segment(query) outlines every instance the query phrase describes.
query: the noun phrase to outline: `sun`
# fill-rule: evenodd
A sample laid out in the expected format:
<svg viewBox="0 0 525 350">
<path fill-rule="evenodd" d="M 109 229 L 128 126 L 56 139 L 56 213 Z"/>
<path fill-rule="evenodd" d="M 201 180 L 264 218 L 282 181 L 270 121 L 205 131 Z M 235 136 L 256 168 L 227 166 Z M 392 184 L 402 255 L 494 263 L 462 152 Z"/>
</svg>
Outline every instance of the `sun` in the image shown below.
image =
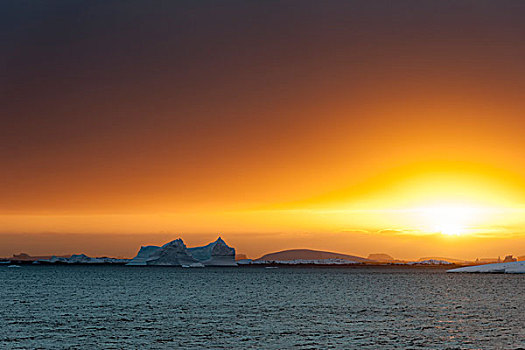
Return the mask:
<svg viewBox="0 0 525 350">
<path fill-rule="evenodd" d="M 479 208 L 470 207 L 448 206 L 436 206 L 434 207 L 419 208 L 418 210 L 423 220 L 423 224 L 426 231 L 435 232 L 448 236 L 458 236 L 466 234 L 469 229 L 469 225 L 476 221 L 481 214 Z"/>
<path fill-rule="evenodd" d="M 458 236 L 463 234 L 465 230 L 465 229 L 462 225 L 452 222 L 450 223 L 445 223 L 436 226 L 436 231 L 437 231 L 444 235 L 453 236 Z"/>
</svg>

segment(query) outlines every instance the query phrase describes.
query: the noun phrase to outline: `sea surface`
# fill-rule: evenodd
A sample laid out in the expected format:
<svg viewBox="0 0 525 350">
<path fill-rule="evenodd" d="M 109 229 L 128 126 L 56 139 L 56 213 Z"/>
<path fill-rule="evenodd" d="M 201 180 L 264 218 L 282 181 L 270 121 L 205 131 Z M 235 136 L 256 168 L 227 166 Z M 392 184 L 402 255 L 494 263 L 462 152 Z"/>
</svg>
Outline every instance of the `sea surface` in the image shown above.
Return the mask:
<svg viewBox="0 0 525 350">
<path fill-rule="evenodd" d="M 340 267 L 231 268 L 185 268 L 105 266 L 23 266 L 19 268 L 0 267 L 0 349 L 291 349 L 525 349 L 525 275 L 475 274 L 446 274 L 444 269 L 420 268 Z"/>
</svg>

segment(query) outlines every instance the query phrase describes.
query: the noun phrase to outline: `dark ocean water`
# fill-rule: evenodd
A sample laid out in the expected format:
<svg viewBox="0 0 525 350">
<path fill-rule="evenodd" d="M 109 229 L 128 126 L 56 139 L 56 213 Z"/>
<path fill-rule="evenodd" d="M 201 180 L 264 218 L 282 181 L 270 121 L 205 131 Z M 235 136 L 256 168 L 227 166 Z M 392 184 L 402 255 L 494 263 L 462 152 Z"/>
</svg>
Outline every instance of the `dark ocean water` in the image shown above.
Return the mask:
<svg viewBox="0 0 525 350">
<path fill-rule="evenodd" d="M 94 349 L 174 349 L 178 348 L 209 349 L 231 348 L 244 349 L 315 349 L 322 348 L 351 349 L 512 349 L 525 348 L 525 275 L 446 274 L 443 269 L 415 268 L 214 268 L 192 269 L 152 267 L 94 266 L 23 266 L 17 269 L 0 266 L 0 349 L 62 349 L 71 348 Z"/>
</svg>

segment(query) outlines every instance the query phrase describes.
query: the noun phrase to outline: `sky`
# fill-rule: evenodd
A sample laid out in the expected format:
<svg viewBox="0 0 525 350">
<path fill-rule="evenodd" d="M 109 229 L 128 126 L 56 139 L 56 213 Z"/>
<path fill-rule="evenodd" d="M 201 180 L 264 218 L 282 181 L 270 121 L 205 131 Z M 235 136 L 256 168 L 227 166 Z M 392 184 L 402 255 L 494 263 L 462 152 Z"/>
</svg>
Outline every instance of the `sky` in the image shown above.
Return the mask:
<svg viewBox="0 0 525 350">
<path fill-rule="evenodd" d="M 5 1 L 0 3 L 0 257 L 23 251 L 33 254 L 78 253 L 133 256 L 141 244 L 160 244 L 181 236 L 188 245 L 204 244 L 220 235 L 239 252 L 254 258 L 271 251 L 293 248 L 323 249 L 359 255 L 382 252 L 401 258 L 440 256 L 470 258 L 525 254 L 525 116 L 525 21 L 524 1 L 220 1 Z"/>
</svg>

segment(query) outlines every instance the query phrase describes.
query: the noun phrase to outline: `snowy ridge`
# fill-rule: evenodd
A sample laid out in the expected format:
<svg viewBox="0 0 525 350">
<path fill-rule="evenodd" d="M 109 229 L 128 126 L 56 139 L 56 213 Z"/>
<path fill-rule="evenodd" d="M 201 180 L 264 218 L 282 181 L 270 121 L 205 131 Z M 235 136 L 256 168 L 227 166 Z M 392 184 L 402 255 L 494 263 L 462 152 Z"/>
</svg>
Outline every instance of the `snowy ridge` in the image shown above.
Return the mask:
<svg viewBox="0 0 525 350">
<path fill-rule="evenodd" d="M 491 264 L 462 267 L 460 268 L 449 270 L 446 272 L 457 273 L 525 273 L 525 261 L 521 261 L 517 262 L 499 263 Z"/>
<path fill-rule="evenodd" d="M 444 260 L 440 260 L 428 259 L 430 260 L 426 260 L 415 262 L 411 262 L 405 264 L 409 265 L 455 265 L 452 263 Z"/>
<path fill-rule="evenodd" d="M 127 263 L 130 259 L 123 259 L 104 257 L 90 257 L 84 254 L 75 254 L 68 258 L 62 257 L 53 256 L 49 259 L 38 260 L 39 263 L 53 263 L 74 264 L 118 264 Z"/>
</svg>

